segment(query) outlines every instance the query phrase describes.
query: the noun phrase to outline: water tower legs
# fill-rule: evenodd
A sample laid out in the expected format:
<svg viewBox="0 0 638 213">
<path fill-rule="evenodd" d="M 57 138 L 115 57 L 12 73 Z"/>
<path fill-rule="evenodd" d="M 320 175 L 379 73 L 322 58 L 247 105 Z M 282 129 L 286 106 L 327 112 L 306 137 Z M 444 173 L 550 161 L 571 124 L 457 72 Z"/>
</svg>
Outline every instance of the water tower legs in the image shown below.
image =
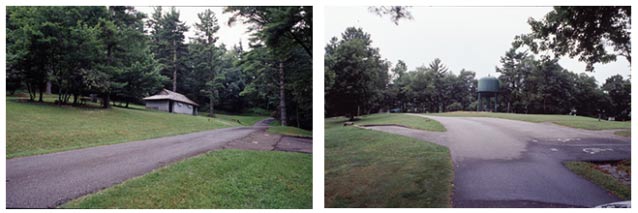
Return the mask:
<svg viewBox="0 0 638 213">
<path fill-rule="evenodd" d="M 494 107 L 494 112 L 497 112 L 498 100 L 498 96 L 496 95 L 493 97 L 495 98 Z"/>
<path fill-rule="evenodd" d="M 492 110 L 491 112 L 498 112 L 498 95 L 496 94 L 489 94 L 485 95 L 485 93 L 482 97 L 481 93 L 477 93 L 478 97 L 478 103 L 476 107 L 476 111 L 479 112 L 487 111 Z M 485 99 L 485 101 L 482 100 Z"/>
<path fill-rule="evenodd" d="M 478 101 L 477 108 L 477 112 L 481 111 L 481 105 L 482 107 L 481 99 L 481 95 L 482 94 L 478 93 Z"/>
</svg>

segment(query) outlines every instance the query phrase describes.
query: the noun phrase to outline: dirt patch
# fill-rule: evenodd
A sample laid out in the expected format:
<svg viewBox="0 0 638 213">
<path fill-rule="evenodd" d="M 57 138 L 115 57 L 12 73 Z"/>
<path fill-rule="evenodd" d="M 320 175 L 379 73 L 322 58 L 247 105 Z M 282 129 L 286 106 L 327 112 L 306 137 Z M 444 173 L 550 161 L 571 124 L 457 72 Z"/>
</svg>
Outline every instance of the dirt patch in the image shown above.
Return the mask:
<svg viewBox="0 0 638 213">
<path fill-rule="evenodd" d="M 312 153 L 312 140 L 311 138 L 303 137 L 296 137 L 282 136 L 281 140 L 276 144 L 275 149 L 275 150 L 280 151 L 299 152 L 306 153 Z"/>
<path fill-rule="evenodd" d="M 631 185 L 631 160 L 621 160 L 623 161 L 601 162 L 591 162 L 595 164 L 595 169 L 607 174 L 611 175 L 613 177 L 621 183 L 625 185 Z"/>
</svg>

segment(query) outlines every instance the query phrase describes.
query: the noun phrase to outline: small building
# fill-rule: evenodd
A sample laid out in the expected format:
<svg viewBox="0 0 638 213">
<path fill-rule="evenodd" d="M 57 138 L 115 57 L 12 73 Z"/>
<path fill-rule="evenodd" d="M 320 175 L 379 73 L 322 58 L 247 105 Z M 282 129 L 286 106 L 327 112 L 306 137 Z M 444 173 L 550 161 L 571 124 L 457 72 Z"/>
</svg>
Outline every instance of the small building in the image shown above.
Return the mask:
<svg viewBox="0 0 638 213">
<path fill-rule="evenodd" d="M 146 109 L 150 109 L 163 111 L 173 113 L 188 114 L 197 115 L 197 109 L 199 105 L 185 96 L 179 93 L 174 92 L 166 89 L 163 90 L 155 95 L 144 98 L 145 104 Z"/>
</svg>

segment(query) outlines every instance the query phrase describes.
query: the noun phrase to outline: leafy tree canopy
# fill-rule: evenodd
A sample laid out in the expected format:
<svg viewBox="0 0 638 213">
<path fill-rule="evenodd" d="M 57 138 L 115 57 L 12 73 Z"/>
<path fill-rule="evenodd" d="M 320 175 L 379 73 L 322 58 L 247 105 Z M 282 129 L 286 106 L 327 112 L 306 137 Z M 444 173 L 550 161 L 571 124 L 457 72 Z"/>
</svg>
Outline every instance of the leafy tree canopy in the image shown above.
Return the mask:
<svg viewBox="0 0 638 213">
<path fill-rule="evenodd" d="M 538 20 L 530 18 L 528 22 L 532 28 L 532 33 L 520 35 L 516 37 L 515 46 L 526 45 L 535 53 L 546 51 L 552 51 L 556 57 L 568 55 L 570 58 L 578 57 L 579 60 L 587 63 L 586 71 L 594 71 L 593 65 L 597 63 L 606 63 L 615 61 L 617 56 L 624 56 L 631 64 L 631 44 L 630 40 L 631 20 L 631 7 L 627 6 L 557 6 L 542 19 Z"/>
</svg>

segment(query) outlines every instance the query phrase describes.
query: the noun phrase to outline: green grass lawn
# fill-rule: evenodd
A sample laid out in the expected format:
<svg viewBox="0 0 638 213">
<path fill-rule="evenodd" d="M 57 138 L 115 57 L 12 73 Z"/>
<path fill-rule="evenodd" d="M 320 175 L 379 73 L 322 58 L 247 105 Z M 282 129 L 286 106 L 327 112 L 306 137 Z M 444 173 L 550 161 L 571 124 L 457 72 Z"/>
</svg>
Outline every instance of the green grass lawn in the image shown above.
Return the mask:
<svg viewBox="0 0 638 213">
<path fill-rule="evenodd" d="M 182 161 L 137 178 L 132 179 L 104 190 L 69 202 L 60 207 L 65 208 L 166 208 L 170 209 L 179 208 L 196 208 L 200 209 L 221 208 L 312 208 L 312 155 L 284 152 L 258 151 L 222 150 L 212 152 Z"/>
<path fill-rule="evenodd" d="M 388 124 L 392 124 L 405 126 L 411 128 L 431 131 L 435 131 L 442 132 L 446 131 L 445 127 L 438 122 L 427 118 L 404 114 L 388 113 L 382 113 L 378 114 L 374 114 L 358 117 L 361 119 L 353 122 L 358 125 Z"/>
<path fill-rule="evenodd" d="M 559 115 L 539 114 L 525 114 L 503 113 L 475 112 L 462 111 L 457 112 L 439 113 L 433 113 L 428 115 L 463 117 L 490 117 L 517 120 L 540 123 L 541 122 L 549 122 L 565 126 L 576 128 L 592 130 L 621 129 L 630 129 L 631 121 L 609 121 L 603 120 L 599 121 L 595 118 L 580 116 Z"/>
<path fill-rule="evenodd" d="M 233 115 L 219 114 L 215 114 L 216 118 L 229 121 L 236 123 L 239 121 L 239 124 L 245 126 L 251 126 L 260 121 L 265 119 L 269 117 L 268 116 L 254 115 Z M 202 113 L 200 114 L 207 117 L 207 113 Z"/>
<path fill-rule="evenodd" d="M 631 137 L 631 131 L 629 130 L 623 130 L 621 131 L 617 131 L 613 133 L 620 136 L 628 137 Z"/>
<path fill-rule="evenodd" d="M 143 105 L 141 105 L 130 103 L 128 107 L 130 109 L 146 110 L 145 106 Z M 115 107 L 125 108 L 127 108 L 123 106 L 125 105 L 120 106 L 118 105 L 111 105 Z"/>
<path fill-rule="evenodd" d="M 453 166 L 449 151 L 446 147 L 402 136 L 348 126 L 343 128 L 342 124 L 347 118 L 327 118 L 325 124 L 325 207 L 450 207 L 453 177 Z"/>
<path fill-rule="evenodd" d="M 284 135 L 298 137 L 312 137 L 312 131 L 290 126 L 281 126 L 280 122 L 276 120 L 275 120 L 268 125 L 270 126 L 267 131 L 268 132 L 273 134 L 277 134 Z"/>
<path fill-rule="evenodd" d="M 276 134 L 299 137 L 312 137 L 312 132 L 310 131 L 294 127 L 286 126 L 271 126 L 267 131 L 267 132 L 275 134 Z"/>
<path fill-rule="evenodd" d="M 206 117 L 176 114 L 138 109 L 128 109 L 116 107 L 107 110 L 93 107 L 83 107 L 57 106 L 50 103 L 35 103 L 19 101 L 12 97 L 7 97 L 7 158 L 49 153 L 81 148 L 139 140 L 194 132 L 213 129 L 240 126 L 236 122 L 222 119 L 214 119 L 210 120 Z M 245 120 L 253 120 L 258 118 L 249 115 Z M 240 116 L 233 116 L 237 118 L 244 119 Z"/>
<path fill-rule="evenodd" d="M 587 179 L 619 197 L 624 200 L 631 200 L 631 186 L 623 184 L 612 176 L 601 171 L 595 168 L 595 164 L 588 162 L 571 161 L 573 162 L 566 162 L 565 166 L 575 173 L 586 178 Z M 631 171 L 631 160 L 626 160 L 621 162 L 621 166 L 618 168 L 630 173 Z"/>
</svg>

